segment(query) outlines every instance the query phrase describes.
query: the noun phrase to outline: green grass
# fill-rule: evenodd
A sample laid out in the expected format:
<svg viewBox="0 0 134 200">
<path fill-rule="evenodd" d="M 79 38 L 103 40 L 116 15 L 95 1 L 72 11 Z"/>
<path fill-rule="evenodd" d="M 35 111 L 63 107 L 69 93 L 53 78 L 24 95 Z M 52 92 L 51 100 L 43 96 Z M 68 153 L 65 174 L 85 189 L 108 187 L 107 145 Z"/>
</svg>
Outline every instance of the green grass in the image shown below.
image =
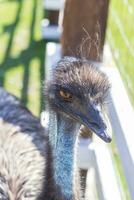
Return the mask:
<svg viewBox="0 0 134 200">
<path fill-rule="evenodd" d="M 113 136 L 112 142 L 110 146 L 110 148 L 112 156 L 114 166 L 116 174 L 116 175 L 120 189 L 121 193 L 122 200 L 131 200 L 131 199 L 128 188 L 127 183 L 125 178 L 123 169 L 120 158 L 117 147 L 116 148 L 116 144 Z"/>
<path fill-rule="evenodd" d="M 108 43 L 109 43 L 112 50 L 113 56 L 122 76 L 130 98 L 133 105 L 134 105 L 134 35 L 133 37 L 134 31 L 134 1 L 132 0 L 127 1 L 123 0 L 111 0 L 111 2 L 109 12 L 108 28 L 107 33 L 107 37 Z"/>
<path fill-rule="evenodd" d="M 42 0 L 0 0 L 0 13 L 1 17 L 0 22 L 0 85 L 10 92 L 19 97 L 24 104 L 29 107 L 34 114 L 38 116 L 42 108 L 42 90 L 41 86 L 44 78 L 44 58 L 45 44 L 41 38 L 40 27 L 40 22 L 43 16 L 43 11 Z"/>
</svg>

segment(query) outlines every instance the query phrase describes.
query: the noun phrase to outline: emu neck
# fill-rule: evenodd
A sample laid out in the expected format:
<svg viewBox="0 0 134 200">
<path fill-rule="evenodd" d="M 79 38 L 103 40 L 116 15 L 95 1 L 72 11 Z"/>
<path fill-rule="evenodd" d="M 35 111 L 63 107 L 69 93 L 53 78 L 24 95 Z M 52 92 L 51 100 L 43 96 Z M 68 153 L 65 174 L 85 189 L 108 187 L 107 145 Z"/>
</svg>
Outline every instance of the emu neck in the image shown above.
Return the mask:
<svg viewBox="0 0 134 200">
<path fill-rule="evenodd" d="M 75 152 L 75 148 L 77 137 L 77 136 L 79 129 L 79 125 L 75 122 L 65 117 L 60 114 L 52 113 L 50 111 L 50 129 L 49 131 L 51 143 L 53 151 L 54 160 L 53 161 L 54 175 L 54 179 L 56 187 L 56 189 L 58 192 L 58 199 L 60 200 L 60 197 L 66 200 L 73 200 L 75 199 L 74 192 L 75 188 L 74 183 L 74 175 L 75 175 L 74 171 L 75 155 L 74 157 Z"/>
</svg>

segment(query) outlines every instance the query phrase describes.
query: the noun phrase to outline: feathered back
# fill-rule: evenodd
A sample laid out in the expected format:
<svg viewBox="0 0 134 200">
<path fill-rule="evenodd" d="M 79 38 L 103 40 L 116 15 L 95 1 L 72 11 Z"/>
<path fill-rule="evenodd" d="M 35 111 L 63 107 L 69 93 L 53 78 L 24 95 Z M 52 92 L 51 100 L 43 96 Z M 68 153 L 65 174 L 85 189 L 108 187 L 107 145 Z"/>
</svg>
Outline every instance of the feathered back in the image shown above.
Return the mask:
<svg viewBox="0 0 134 200">
<path fill-rule="evenodd" d="M 44 199 L 44 191 L 46 186 L 45 181 L 45 175 L 47 178 L 48 167 L 49 167 L 47 163 L 48 159 L 48 140 L 45 135 L 43 127 L 41 127 L 39 120 L 35 117 L 24 107 L 21 104 L 16 97 L 12 96 L 1 88 L 0 89 L 0 198 L 7 200 L 17 200 L 26 199 L 31 200 Z"/>
</svg>

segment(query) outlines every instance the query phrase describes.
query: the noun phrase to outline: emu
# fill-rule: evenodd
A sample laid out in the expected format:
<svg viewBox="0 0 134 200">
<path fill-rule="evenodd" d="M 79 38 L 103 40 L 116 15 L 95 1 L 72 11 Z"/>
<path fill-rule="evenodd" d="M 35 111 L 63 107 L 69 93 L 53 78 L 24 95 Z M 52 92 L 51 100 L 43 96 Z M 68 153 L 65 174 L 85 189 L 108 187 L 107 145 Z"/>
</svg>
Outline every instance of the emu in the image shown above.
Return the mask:
<svg viewBox="0 0 134 200">
<path fill-rule="evenodd" d="M 95 133 L 106 142 L 110 142 L 111 139 L 106 132 L 107 127 L 104 122 L 100 109 L 102 106 L 108 93 L 110 86 L 107 78 L 105 74 L 100 71 L 93 63 L 89 63 L 87 60 L 70 57 L 65 57 L 58 62 L 58 64 L 52 70 L 50 74 L 50 80 L 47 80 L 45 86 L 45 98 L 47 102 L 48 114 L 49 112 L 48 129 L 49 135 L 52 151 L 53 159 L 54 183 L 55 187 L 55 191 L 54 196 L 50 195 L 45 199 L 64 200 L 78 200 L 82 199 L 80 186 L 79 175 L 76 164 L 76 150 L 77 142 L 79 135 L 79 129 L 81 124 L 82 124 Z"/>
<path fill-rule="evenodd" d="M 76 147 L 79 134 L 79 129 L 81 124 L 84 125 L 95 133 L 105 141 L 110 143 L 111 139 L 106 133 L 106 126 L 100 113 L 97 106 L 102 105 L 109 89 L 109 85 L 107 77 L 92 64 L 85 60 L 83 60 L 74 58 L 64 57 L 51 72 L 51 80 L 46 82 L 45 89 L 45 95 L 48 106 L 49 120 L 48 127 L 44 130 L 40 124 L 38 119 L 31 114 L 24 106 L 22 106 L 18 99 L 0 88 L 0 198 L 3 200 L 20 200 L 24 199 L 33 200 L 81 200 L 81 193 L 79 175 L 76 164 Z"/>
<path fill-rule="evenodd" d="M 51 156 L 49 144 L 47 135 L 45 135 L 44 130 L 41 126 L 39 120 L 35 117 L 23 106 L 21 104 L 17 98 L 8 93 L 0 87 L 0 199 L 5 200 L 21 200 L 25 199 L 32 200 L 44 200 L 45 190 L 49 191 L 48 184 L 46 181 L 48 176 L 51 177 Z"/>
</svg>

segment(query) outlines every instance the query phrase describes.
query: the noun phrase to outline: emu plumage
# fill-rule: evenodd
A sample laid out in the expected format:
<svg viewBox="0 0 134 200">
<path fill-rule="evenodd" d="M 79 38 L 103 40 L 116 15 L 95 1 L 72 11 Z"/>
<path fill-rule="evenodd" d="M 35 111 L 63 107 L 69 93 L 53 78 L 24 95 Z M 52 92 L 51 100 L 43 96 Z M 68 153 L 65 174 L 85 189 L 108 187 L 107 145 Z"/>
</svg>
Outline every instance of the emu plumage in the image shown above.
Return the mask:
<svg viewBox="0 0 134 200">
<path fill-rule="evenodd" d="M 44 130 L 41 126 L 39 120 L 35 117 L 23 106 L 21 104 L 17 98 L 8 93 L 4 90 L 0 88 L 0 199 L 5 200 L 21 200 L 25 199 L 32 200 L 44 200 L 45 190 L 48 190 L 48 186 L 46 182 L 47 177 L 49 173 L 51 167 L 50 157 L 50 150 L 47 137 L 44 132 Z"/>
</svg>

